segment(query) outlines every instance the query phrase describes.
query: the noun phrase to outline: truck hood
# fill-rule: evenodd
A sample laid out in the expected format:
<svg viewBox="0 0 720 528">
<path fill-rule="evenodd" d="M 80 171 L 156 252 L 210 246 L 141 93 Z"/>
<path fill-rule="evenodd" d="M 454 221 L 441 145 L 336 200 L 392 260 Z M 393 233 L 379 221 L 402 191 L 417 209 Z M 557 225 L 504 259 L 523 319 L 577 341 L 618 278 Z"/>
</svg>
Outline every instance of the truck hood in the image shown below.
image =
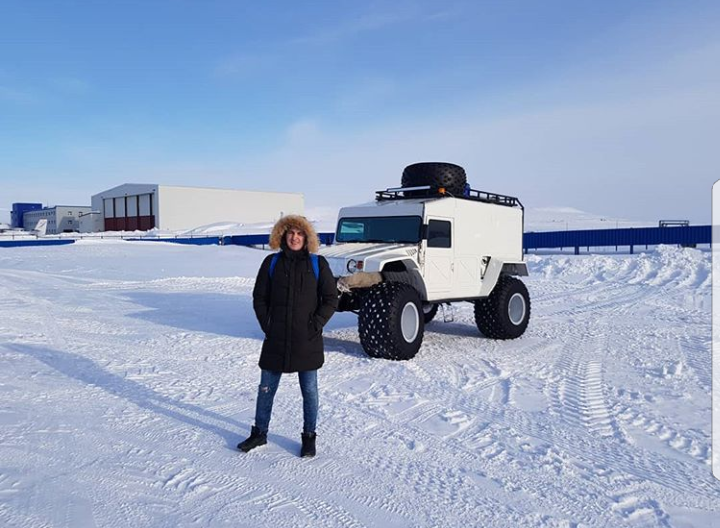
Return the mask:
<svg viewBox="0 0 720 528">
<path fill-rule="evenodd" d="M 363 261 L 364 265 L 364 271 L 370 272 L 379 271 L 384 262 L 408 258 L 415 259 L 418 252 L 418 244 L 365 243 L 345 243 L 323 248 L 318 253 L 327 259 L 334 276 L 344 276 L 352 274 L 347 270 L 348 260 Z"/>
</svg>

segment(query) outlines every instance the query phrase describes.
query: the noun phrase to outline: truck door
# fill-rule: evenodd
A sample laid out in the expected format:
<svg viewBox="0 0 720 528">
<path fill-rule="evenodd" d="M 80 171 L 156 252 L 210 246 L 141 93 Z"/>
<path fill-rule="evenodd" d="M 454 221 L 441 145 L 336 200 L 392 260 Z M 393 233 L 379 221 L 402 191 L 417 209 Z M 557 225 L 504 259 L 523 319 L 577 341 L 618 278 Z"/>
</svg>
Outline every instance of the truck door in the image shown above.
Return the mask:
<svg viewBox="0 0 720 528">
<path fill-rule="evenodd" d="M 452 219 L 439 217 L 428 217 L 425 262 L 425 282 L 429 300 L 437 300 L 449 297 L 452 288 L 454 271 L 453 266 L 454 251 L 452 241 L 453 226 Z"/>
</svg>

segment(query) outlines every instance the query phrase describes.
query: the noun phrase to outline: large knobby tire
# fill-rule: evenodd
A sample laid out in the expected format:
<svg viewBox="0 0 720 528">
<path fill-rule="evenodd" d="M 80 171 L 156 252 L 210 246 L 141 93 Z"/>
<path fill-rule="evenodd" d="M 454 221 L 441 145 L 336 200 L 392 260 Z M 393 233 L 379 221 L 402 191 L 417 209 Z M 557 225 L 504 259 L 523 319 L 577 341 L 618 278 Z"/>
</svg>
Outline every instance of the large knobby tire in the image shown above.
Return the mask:
<svg viewBox="0 0 720 528">
<path fill-rule="evenodd" d="M 423 304 L 423 318 L 426 325 L 432 321 L 436 315 L 438 311 L 439 305 L 437 304 Z"/>
<path fill-rule="evenodd" d="M 439 162 L 424 162 L 412 164 L 406 167 L 403 172 L 402 179 L 402 187 L 429 186 L 433 189 L 444 188 L 451 194 L 457 196 L 462 196 L 467 182 L 465 170 L 460 166 L 451 163 Z M 407 191 L 405 194 L 410 196 L 426 194 L 426 191 Z"/>
<path fill-rule="evenodd" d="M 424 320 L 421 300 L 416 290 L 408 284 L 396 282 L 384 282 L 372 287 L 365 297 L 359 313 L 359 331 L 360 341 L 366 353 L 371 357 L 395 360 L 408 360 L 416 355 L 421 345 L 424 331 Z"/>
<path fill-rule="evenodd" d="M 502 274 L 490 295 L 486 298 L 475 301 L 475 320 L 479 330 L 487 337 L 493 339 L 514 339 L 521 336 L 526 330 L 530 318 L 531 305 L 527 288 L 521 280 Z"/>
</svg>

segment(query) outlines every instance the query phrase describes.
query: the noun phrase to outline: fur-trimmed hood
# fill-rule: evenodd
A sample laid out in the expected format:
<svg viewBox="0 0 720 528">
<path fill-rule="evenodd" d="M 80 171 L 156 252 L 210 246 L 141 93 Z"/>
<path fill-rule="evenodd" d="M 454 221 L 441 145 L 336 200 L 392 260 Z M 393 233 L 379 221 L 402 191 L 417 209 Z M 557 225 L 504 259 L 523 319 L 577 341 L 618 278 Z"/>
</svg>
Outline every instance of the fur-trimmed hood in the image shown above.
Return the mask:
<svg viewBox="0 0 720 528">
<path fill-rule="evenodd" d="M 320 243 L 318 235 L 313 226 L 305 217 L 298 215 L 288 215 L 279 219 L 274 226 L 270 235 L 269 243 L 270 249 L 277 250 L 281 248 L 283 239 L 287 231 L 291 228 L 295 228 L 303 231 L 306 235 L 306 241 L 305 248 L 311 253 L 317 253 L 320 247 Z"/>
</svg>

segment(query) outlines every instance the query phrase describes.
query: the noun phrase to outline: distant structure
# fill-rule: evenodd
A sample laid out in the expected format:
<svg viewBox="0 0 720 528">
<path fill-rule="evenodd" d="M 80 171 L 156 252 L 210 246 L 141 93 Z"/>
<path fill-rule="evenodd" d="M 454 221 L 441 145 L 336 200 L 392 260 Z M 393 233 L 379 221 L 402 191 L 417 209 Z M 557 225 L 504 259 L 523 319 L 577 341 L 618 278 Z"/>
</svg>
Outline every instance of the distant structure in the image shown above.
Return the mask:
<svg viewBox="0 0 720 528">
<path fill-rule="evenodd" d="M 98 213 L 90 215 L 98 225 L 98 231 L 144 230 L 156 228 L 166 230 L 184 230 L 220 222 L 249 223 L 272 222 L 284 214 L 304 214 L 304 199 L 302 194 L 175 186 L 152 184 L 124 184 L 91 196 L 92 211 Z"/>
<path fill-rule="evenodd" d="M 23 215 L 23 223 L 22 227 L 26 230 L 30 231 L 35 229 L 39 221 L 43 219 L 47 220 L 47 234 L 55 234 L 79 231 L 79 216 L 83 213 L 89 212 L 91 208 L 86 206 L 63 206 L 59 205 L 51 208 L 42 208 L 38 210 L 32 210 L 26 211 Z"/>
<path fill-rule="evenodd" d="M 80 233 L 91 233 L 103 231 L 103 223 L 101 213 L 98 211 L 93 210 L 81 213 L 79 216 L 79 229 Z"/>
<path fill-rule="evenodd" d="M 688 227 L 690 224 L 689 220 L 659 220 L 659 228 L 670 227 Z"/>
<path fill-rule="evenodd" d="M 24 228 L 24 221 L 23 216 L 25 212 L 31 211 L 38 210 L 42 209 L 42 203 L 13 203 L 11 213 L 11 227 L 20 229 Z"/>
</svg>

